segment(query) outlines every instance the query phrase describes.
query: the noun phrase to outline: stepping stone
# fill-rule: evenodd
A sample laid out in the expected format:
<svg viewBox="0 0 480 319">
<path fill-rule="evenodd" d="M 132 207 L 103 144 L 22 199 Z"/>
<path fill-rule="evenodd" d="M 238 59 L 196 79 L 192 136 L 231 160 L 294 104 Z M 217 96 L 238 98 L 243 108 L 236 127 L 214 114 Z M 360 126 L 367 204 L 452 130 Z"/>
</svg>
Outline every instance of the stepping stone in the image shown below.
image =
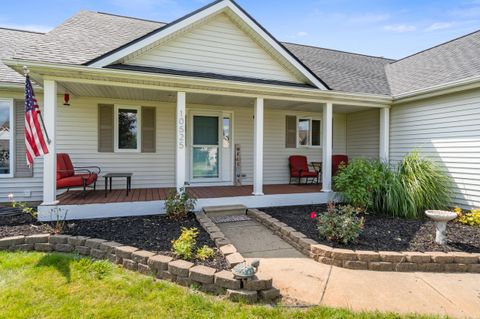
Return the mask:
<svg viewBox="0 0 480 319">
<path fill-rule="evenodd" d="M 247 207 L 243 205 L 229 205 L 227 206 L 216 206 L 204 207 L 203 210 L 206 214 L 206 215 L 210 217 L 223 216 L 244 215 L 246 215 L 247 209 Z"/>
</svg>

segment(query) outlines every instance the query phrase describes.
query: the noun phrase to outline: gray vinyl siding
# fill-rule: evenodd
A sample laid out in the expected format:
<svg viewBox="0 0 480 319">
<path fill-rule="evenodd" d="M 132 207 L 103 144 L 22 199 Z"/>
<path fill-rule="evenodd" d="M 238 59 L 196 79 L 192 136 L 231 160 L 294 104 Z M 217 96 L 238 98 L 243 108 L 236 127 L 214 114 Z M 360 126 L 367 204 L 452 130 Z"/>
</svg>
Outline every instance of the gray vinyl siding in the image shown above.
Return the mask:
<svg viewBox="0 0 480 319">
<path fill-rule="evenodd" d="M 132 65 L 211 73 L 293 82 L 300 82 L 296 77 L 275 59 L 273 55 L 255 41 L 251 36 L 241 29 L 225 14 L 220 14 L 202 24 L 196 26 L 187 32 L 125 62 L 125 64 Z"/>
<path fill-rule="evenodd" d="M 400 161 L 404 155 L 416 148 L 424 155 L 433 159 L 445 167 L 454 180 L 455 203 L 466 208 L 473 207 L 480 207 L 480 90 L 463 93 L 401 105 L 394 106 L 391 111 L 390 156 L 393 163 Z"/>
<path fill-rule="evenodd" d="M 70 154 L 74 166 L 100 166 L 103 172 L 133 172 L 132 188 L 171 187 L 175 185 L 175 104 L 158 102 L 75 97 L 69 106 L 63 106 L 59 97 L 57 121 L 57 152 L 64 152 Z M 156 150 L 152 153 L 119 153 L 98 151 L 98 104 L 138 105 L 156 108 Z M 322 148 L 285 148 L 285 118 L 287 114 L 299 117 L 303 116 L 322 119 L 322 113 L 290 111 L 265 108 L 264 183 L 269 184 L 282 184 L 288 182 L 288 156 L 293 155 L 306 155 L 309 161 L 322 161 Z M 253 184 L 253 107 L 217 107 L 187 104 L 187 110 L 219 110 L 232 112 L 234 120 L 233 124 L 234 144 L 241 144 L 242 172 L 246 176 L 243 180 L 243 184 Z M 42 180 L 43 162 L 41 158 L 35 160 L 34 178 L 20 178 L 0 179 L 0 201 L 6 201 L 9 193 L 14 193 L 17 200 L 42 200 Z M 342 154 L 346 153 L 346 114 L 334 114 L 334 154 Z M 113 187 L 124 187 L 123 181 L 116 181 Z M 25 190 L 32 192 L 32 197 L 22 197 Z M 97 186 L 101 190 L 104 186 L 101 177 Z"/>
<path fill-rule="evenodd" d="M 310 147 L 286 148 L 285 142 L 286 134 L 286 115 L 295 115 L 298 117 L 309 117 L 322 120 L 322 113 L 304 112 L 296 112 L 272 109 L 265 109 L 264 140 L 264 184 L 283 184 L 288 183 L 289 179 L 288 157 L 292 155 L 302 155 L 307 156 L 307 161 L 322 161 L 322 147 Z M 343 114 L 334 114 L 333 151 L 334 154 L 345 154 L 346 150 L 346 137 L 345 120 L 346 116 Z"/>
<path fill-rule="evenodd" d="M 347 114 L 346 124 L 347 122 L 347 155 L 351 158 L 379 158 L 380 128 L 380 114 L 378 109 L 374 109 L 372 110 L 363 111 Z"/>
</svg>

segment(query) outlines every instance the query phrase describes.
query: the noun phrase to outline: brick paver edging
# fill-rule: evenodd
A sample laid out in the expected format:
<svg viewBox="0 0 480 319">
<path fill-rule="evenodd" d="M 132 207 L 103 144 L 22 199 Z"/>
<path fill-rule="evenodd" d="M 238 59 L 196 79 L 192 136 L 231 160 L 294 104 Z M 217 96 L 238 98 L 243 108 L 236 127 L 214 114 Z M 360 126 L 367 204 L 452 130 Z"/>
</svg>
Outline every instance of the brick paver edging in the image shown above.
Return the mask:
<svg viewBox="0 0 480 319">
<path fill-rule="evenodd" d="M 272 300 L 278 297 L 278 290 L 272 287 L 272 279 L 260 276 L 255 277 L 249 281 L 235 279 L 231 271 L 218 271 L 214 268 L 198 265 L 182 260 L 175 260 L 171 257 L 102 239 L 79 236 L 40 234 L 36 235 L 0 238 L 0 250 L 17 251 L 29 251 L 75 253 L 85 256 L 89 256 L 95 259 L 105 259 L 120 265 L 129 270 L 136 271 L 142 274 L 155 276 L 156 278 L 173 282 L 189 287 L 195 284 L 201 291 L 219 294 L 225 294 L 232 300 L 240 300 L 252 303 L 256 302 L 260 299 L 267 300 Z M 228 249 L 224 247 L 224 252 Z"/>
<path fill-rule="evenodd" d="M 321 263 L 345 268 L 361 270 L 384 271 L 413 272 L 443 272 L 454 273 L 463 272 L 480 273 L 480 254 L 457 252 L 446 253 L 442 252 L 420 252 L 364 251 L 334 248 L 319 243 L 275 218 L 263 212 L 256 209 L 249 209 L 247 214 L 255 219 L 270 229 L 298 250 L 307 256 Z"/>
</svg>

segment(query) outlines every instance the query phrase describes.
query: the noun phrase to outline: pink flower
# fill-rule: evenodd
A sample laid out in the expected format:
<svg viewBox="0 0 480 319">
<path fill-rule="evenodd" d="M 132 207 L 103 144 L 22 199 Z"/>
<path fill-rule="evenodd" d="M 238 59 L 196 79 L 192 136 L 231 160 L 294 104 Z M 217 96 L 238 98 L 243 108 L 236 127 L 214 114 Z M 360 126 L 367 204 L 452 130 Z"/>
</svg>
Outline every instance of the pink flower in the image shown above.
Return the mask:
<svg viewBox="0 0 480 319">
<path fill-rule="evenodd" d="M 310 217 L 311 219 L 315 219 L 317 216 L 315 211 L 313 211 L 312 213 L 311 211 Z"/>
</svg>

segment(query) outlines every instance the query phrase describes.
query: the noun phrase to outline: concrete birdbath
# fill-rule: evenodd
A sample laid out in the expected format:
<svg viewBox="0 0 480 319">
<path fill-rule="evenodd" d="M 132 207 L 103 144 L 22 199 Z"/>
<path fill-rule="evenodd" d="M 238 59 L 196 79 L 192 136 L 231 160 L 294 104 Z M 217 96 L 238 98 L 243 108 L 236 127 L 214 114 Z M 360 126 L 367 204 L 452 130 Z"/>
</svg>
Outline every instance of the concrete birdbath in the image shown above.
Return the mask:
<svg viewBox="0 0 480 319">
<path fill-rule="evenodd" d="M 435 210 L 426 210 L 426 215 L 435 222 L 436 228 L 436 238 L 435 240 L 437 244 L 444 245 L 447 243 L 446 236 L 446 231 L 447 223 L 457 217 L 457 215 L 455 212 Z"/>
</svg>

